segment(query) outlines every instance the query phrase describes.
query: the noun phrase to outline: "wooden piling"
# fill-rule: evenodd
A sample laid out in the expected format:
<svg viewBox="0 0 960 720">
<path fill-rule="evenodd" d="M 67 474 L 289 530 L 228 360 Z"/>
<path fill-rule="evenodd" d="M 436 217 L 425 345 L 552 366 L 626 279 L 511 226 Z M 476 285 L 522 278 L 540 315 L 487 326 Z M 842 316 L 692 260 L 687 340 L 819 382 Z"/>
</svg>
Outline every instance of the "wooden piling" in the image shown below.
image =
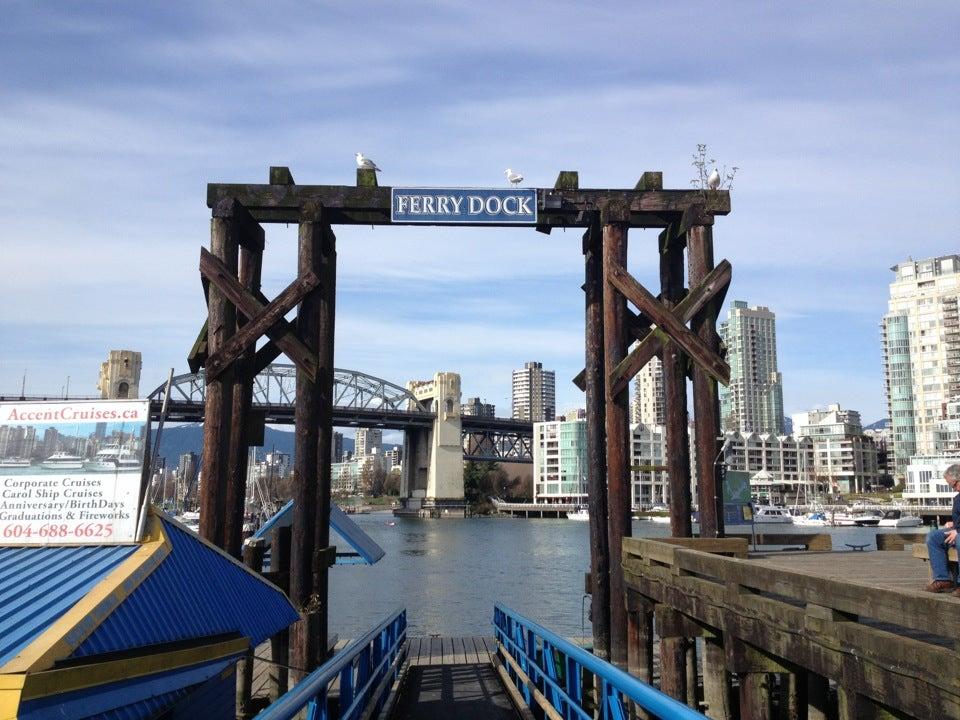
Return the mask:
<svg viewBox="0 0 960 720">
<path fill-rule="evenodd" d="M 674 537 L 692 537 L 689 450 L 689 442 L 687 420 L 686 357 L 675 340 L 666 343 L 661 354 L 666 418 L 666 459 L 669 472 L 671 532 Z M 660 270 L 662 303 L 668 308 L 673 308 L 682 298 L 684 277 L 683 262 L 683 237 L 670 226 L 660 234 Z"/>
<path fill-rule="evenodd" d="M 225 496 L 226 513 L 225 518 L 225 550 L 238 559 L 242 551 L 248 460 L 250 411 L 252 402 L 254 375 L 252 365 L 256 347 L 250 345 L 235 362 L 235 380 L 232 391 L 232 408 L 229 432 L 229 458 L 227 472 L 228 478 Z M 263 231 L 258 225 L 250 231 L 259 230 L 260 248 L 241 245 L 239 251 L 239 278 L 241 285 L 252 293 L 259 293 L 261 280 Z M 238 316 L 238 330 L 244 320 Z"/>
<path fill-rule="evenodd" d="M 316 503 L 317 517 L 315 531 L 314 554 L 330 547 L 330 525 L 333 446 L 334 333 L 335 325 L 336 269 L 336 240 L 330 225 L 324 222 L 321 228 L 321 254 L 319 260 L 319 275 L 321 282 L 319 309 L 319 328 L 318 377 L 319 397 L 318 418 L 319 430 L 316 473 L 318 478 Z M 328 591 L 329 567 L 335 560 L 335 554 L 327 551 L 314 562 L 313 593 L 319 607 L 318 648 L 321 654 L 319 662 L 325 661 L 328 647 Z"/>
<path fill-rule="evenodd" d="M 288 690 L 288 673 L 287 666 L 290 662 L 289 643 L 289 631 L 285 628 L 271 638 L 271 665 L 268 690 L 270 701 L 274 702 Z M 281 579 L 286 575 L 287 581 L 284 585 L 289 586 L 291 538 L 291 530 L 289 526 L 277 528 L 274 532 L 271 547 L 271 572 L 276 572 Z"/>
<path fill-rule="evenodd" d="M 255 715 L 251 704 L 254 662 L 253 657 L 254 648 L 249 647 L 238 663 L 236 697 L 236 720 L 247 720 Z M 263 539 L 252 539 L 243 548 L 243 564 L 254 572 L 258 573 L 262 572 L 265 543 Z"/>
<path fill-rule="evenodd" d="M 629 386 L 613 396 L 610 378 L 618 363 L 626 356 L 627 348 L 626 320 L 627 316 L 626 299 L 615 288 L 609 278 L 617 268 L 627 267 L 627 223 L 607 217 L 603 226 L 603 272 L 605 280 L 603 287 L 605 412 L 608 519 L 609 572 L 610 584 L 610 661 L 625 670 L 627 663 L 627 630 L 625 598 L 621 563 L 623 538 L 631 536 L 631 524 L 629 414 Z"/>
<path fill-rule="evenodd" d="M 722 479 L 718 462 L 719 449 L 720 421 L 717 381 L 699 365 L 694 364 L 692 385 L 697 468 L 696 473 L 700 519 L 700 537 L 723 537 Z M 691 289 L 698 287 L 714 267 L 712 228 L 712 217 L 701 216 L 693 221 L 704 223 L 694 225 L 687 230 L 688 266 L 689 285 Z M 712 351 L 719 352 L 720 340 L 715 328 L 720 303 L 712 301 L 691 320 L 691 328 Z"/>
<path fill-rule="evenodd" d="M 232 412 L 232 395 L 233 373 L 229 370 L 213 378 L 208 374 L 206 380 L 203 434 L 202 481 L 199 489 L 200 503 L 199 535 L 219 547 L 225 547 L 226 488 L 228 482 L 229 422 Z M 211 227 L 210 252 L 235 276 L 237 271 L 238 249 L 233 208 L 236 201 L 231 198 L 219 202 L 214 206 Z M 234 307 L 225 294 L 211 282 L 208 288 L 208 357 L 217 352 L 235 332 L 236 316 Z"/>
<path fill-rule="evenodd" d="M 749 672 L 740 674 L 740 720 L 772 720 L 771 674 L 764 672 Z"/>
<path fill-rule="evenodd" d="M 607 506 L 603 324 L 603 290 L 602 235 L 597 218 L 595 214 L 591 225 L 582 239 L 585 259 L 585 385 L 587 416 L 586 422 L 588 467 L 587 471 L 592 590 L 591 597 L 593 644 L 593 653 L 603 659 L 609 659 L 610 637 L 610 593 Z"/>
<path fill-rule="evenodd" d="M 713 720 L 732 720 L 733 716 L 730 701 L 730 676 L 726 669 L 726 661 L 722 638 L 715 635 L 709 635 L 704 638 L 704 648 L 702 660 L 703 694 L 706 707 L 706 715 Z"/>
<path fill-rule="evenodd" d="M 302 613 L 302 619 L 291 627 L 290 637 L 291 665 L 301 672 L 308 672 L 316 666 L 318 638 L 311 635 L 319 631 L 317 616 L 318 599 L 312 595 L 314 588 L 313 574 L 317 516 L 319 431 L 320 427 L 322 396 L 319 383 L 298 367 L 296 381 L 294 485 L 294 502 L 291 541 L 290 598 Z M 298 275 L 310 272 L 322 278 L 323 227 L 320 206 L 304 208 L 298 235 Z M 322 295 L 316 288 L 300 302 L 297 320 L 297 329 L 300 338 L 309 351 L 318 354 L 321 342 L 320 334 Z"/>
</svg>

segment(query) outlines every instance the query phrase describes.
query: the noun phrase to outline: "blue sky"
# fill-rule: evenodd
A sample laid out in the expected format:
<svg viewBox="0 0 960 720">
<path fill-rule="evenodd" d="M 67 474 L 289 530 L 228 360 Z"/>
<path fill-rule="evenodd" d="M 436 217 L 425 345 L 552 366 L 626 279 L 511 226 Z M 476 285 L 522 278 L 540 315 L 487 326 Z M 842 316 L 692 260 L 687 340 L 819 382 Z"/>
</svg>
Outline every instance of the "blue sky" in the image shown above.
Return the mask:
<svg viewBox="0 0 960 720">
<path fill-rule="evenodd" d="M 352 184 L 356 150 L 376 159 L 385 185 L 502 186 L 505 166 L 522 170 L 529 186 L 551 186 L 559 170 L 579 169 L 582 187 L 631 187 L 644 170 L 663 170 L 666 187 L 688 188 L 696 143 L 707 143 L 718 162 L 741 167 L 732 194 L 733 212 L 715 225 L 716 254 L 734 264 L 730 298 L 769 306 L 778 316 L 779 351 L 787 413 L 833 402 L 861 410 L 866 422 L 885 416 L 878 332 L 893 265 L 906 258 L 959 252 L 958 96 L 960 6 L 953 3 L 554 3 L 424 2 L 131 4 L 7 2 L 0 37 L 0 252 L 4 301 L 0 313 L 0 393 L 18 392 L 25 368 L 28 392 L 58 392 L 70 375 L 72 393 L 94 393 L 99 364 L 112 347 L 142 351 L 144 389 L 160 384 L 171 366 L 181 373 L 204 311 L 197 266 L 200 246 L 209 241 L 206 182 L 266 182 L 268 165 L 288 165 L 299 183 Z M 583 364 L 580 233 L 377 227 L 338 229 L 339 272 L 336 364 L 401 382 L 442 370 L 460 371 L 465 395 L 480 395 L 507 414 L 511 370 L 534 358 L 556 370 L 559 409 L 583 404 L 570 380 Z M 264 288 L 269 296 L 289 283 L 295 264 L 295 229 L 269 225 Z M 655 232 L 637 230 L 630 235 L 630 269 L 651 288 L 656 276 Z"/>
</svg>

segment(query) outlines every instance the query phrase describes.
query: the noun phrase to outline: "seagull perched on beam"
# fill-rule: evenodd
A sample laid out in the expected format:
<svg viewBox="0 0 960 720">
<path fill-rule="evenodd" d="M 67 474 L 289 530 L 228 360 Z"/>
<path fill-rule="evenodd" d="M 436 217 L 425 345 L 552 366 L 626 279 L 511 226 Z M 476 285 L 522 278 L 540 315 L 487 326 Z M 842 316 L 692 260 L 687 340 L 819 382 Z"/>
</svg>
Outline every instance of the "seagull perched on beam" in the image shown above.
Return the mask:
<svg viewBox="0 0 960 720">
<path fill-rule="evenodd" d="M 710 190 L 716 190 L 720 187 L 721 183 L 721 178 L 719 173 L 716 168 L 715 168 L 707 179 L 707 184 Z"/>
<path fill-rule="evenodd" d="M 512 185 L 517 185 L 523 181 L 523 176 L 522 174 L 511 169 L 507 168 L 504 172 L 507 179 Z"/>
<path fill-rule="evenodd" d="M 355 154 L 357 167 L 361 169 L 373 170 L 376 172 L 380 172 L 380 168 L 369 158 L 365 157 L 362 153 L 358 152 Z"/>
</svg>

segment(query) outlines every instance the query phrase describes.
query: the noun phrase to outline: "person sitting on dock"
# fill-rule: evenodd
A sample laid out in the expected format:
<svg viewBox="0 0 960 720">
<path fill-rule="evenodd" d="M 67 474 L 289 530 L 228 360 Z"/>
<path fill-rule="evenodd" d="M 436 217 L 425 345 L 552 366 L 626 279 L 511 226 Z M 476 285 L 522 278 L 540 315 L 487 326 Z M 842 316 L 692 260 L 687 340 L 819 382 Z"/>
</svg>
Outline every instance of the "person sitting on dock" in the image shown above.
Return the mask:
<svg viewBox="0 0 960 720">
<path fill-rule="evenodd" d="M 933 580 L 925 589 L 930 592 L 940 593 L 953 591 L 960 598 L 960 590 L 956 590 L 956 584 L 949 570 L 948 555 L 949 547 L 957 547 L 957 534 L 960 527 L 960 464 L 955 463 L 949 466 L 944 473 L 944 480 L 958 494 L 953 498 L 952 518 L 944 527 L 935 529 L 928 533 L 926 542 Z"/>
</svg>

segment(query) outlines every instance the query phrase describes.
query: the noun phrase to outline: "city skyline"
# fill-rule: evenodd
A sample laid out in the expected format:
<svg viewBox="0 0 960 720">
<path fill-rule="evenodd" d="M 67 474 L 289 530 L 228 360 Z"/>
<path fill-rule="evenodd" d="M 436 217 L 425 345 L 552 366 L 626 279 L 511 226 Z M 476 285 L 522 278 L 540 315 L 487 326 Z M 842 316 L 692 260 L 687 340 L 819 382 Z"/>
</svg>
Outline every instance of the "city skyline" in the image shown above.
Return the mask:
<svg viewBox="0 0 960 720">
<path fill-rule="evenodd" d="M 733 263 L 729 295 L 776 311 L 785 415 L 835 402 L 860 410 L 867 424 L 887 416 L 878 325 L 886 309 L 889 268 L 912 257 L 933 257 L 955 252 L 955 189 L 960 182 L 954 122 L 960 101 L 942 88 L 955 86 L 960 62 L 950 32 L 960 19 L 957 7 L 906 8 L 834 2 L 814 14 L 804 7 L 602 7 L 585 14 L 574 4 L 557 4 L 551 11 L 551 32 L 534 36 L 520 30 L 541 19 L 532 7 L 449 3 L 412 26 L 401 8 L 278 11 L 240 5 L 226 17 L 210 8 L 180 8 L 166 16 L 136 5 L 111 11 L 54 4 L 10 7 L 0 49 L 5 67 L 0 145 L 8 170 L 0 179 L 8 221 L 1 230 L 7 299 L 30 298 L 0 319 L 0 393 L 19 393 L 25 368 L 27 393 L 56 394 L 70 376 L 71 393 L 94 395 L 99 365 L 109 347 L 143 352 L 142 395 L 163 382 L 171 366 L 179 373 L 205 315 L 196 258 L 209 239 L 205 183 L 265 181 L 268 165 L 288 165 L 298 183 L 353 183 L 356 150 L 377 160 L 383 185 L 504 186 L 503 167 L 520 169 L 527 187 L 551 187 L 559 170 L 579 170 L 582 187 L 632 187 L 644 170 L 663 170 L 666 187 L 688 188 L 697 143 L 706 143 L 720 165 L 739 165 L 730 216 L 716 219 L 716 255 Z M 465 394 L 508 408 L 510 372 L 531 357 L 556 371 L 557 409 L 584 404 L 571 381 L 583 365 L 583 271 L 579 232 L 408 228 L 340 228 L 336 364 L 402 383 L 445 369 L 462 373 Z M 295 228 L 270 227 L 263 290 L 270 297 L 293 279 Z M 635 27 L 690 27 L 691 11 L 716 50 L 692 53 L 673 38 L 649 33 L 643 57 L 632 51 Z M 657 288 L 655 233 L 634 230 L 630 237 L 630 271 L 650 288 Z M 362 24 L 377 72 L 357 70 L 352 32 Z M 905 183 L 923 202 L 889 209 L 889 182 Z M 584 32 L 610 37 L 602 48 L 583 48 Z M 507 10 L 515 22 L 497 20 Z"/>
</svg>

